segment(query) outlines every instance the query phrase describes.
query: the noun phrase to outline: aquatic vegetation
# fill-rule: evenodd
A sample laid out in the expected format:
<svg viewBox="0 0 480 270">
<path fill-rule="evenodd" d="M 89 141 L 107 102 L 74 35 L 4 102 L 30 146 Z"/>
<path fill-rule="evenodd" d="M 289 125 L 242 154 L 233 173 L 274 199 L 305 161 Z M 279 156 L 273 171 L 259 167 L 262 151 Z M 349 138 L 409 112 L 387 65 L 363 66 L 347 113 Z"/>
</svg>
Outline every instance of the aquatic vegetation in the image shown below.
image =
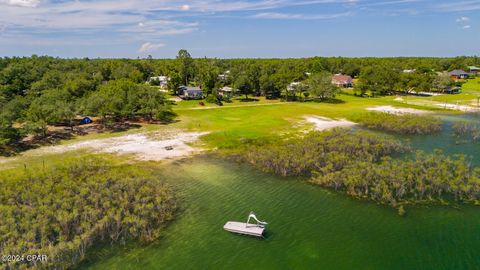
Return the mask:
<svg viewBox="0 0 480 270">
<path fill-rule="evenodd" d="M 81 261 L 90 247 L 99 242 L 116 242 L 137 239 L 148 242 L 157 238 L 161 230 L 161 225 L 172 219 L 176 204 L 171 189 L 165 184 L 139 169 L 128 165 L 116 166 L 102 159 L 89 157 L 81 160 L 66 161 L 63 165 L 48 169 L 2 172 L 0 179 L 0 247 L 2 254 L 44 254 L 48 256 L 47 262 L 41 265 L 41 268 L 56 269 L 64 269 L 69 268 Z M 7 269 L 37 269 L 33 262 L 21 261 L 8 264 Z"/>
<path fill-rule="evenodd" d="M 442 202 L 450 200 L 480 204 L 480 169 L 474 168 L 465 156 L 447 157 L 440 150 L 430 154 L 416 152 L 413 158 L 399 158 L 393 159 L 392 155 L 410 150 L 397 140 L 368 132 L 343 130 L 338 129 L 333 131 L 315 132 L 309 133 L 304 137 L 255 146 L 243 153 L 243 158 L 258 168 L 284 176 L 297 175 L 311 176 L 310 183 L 329 188 L 340 192 L 344 192 L 350 196 L 369 199 L 396 207 L 408 203 L 431 202 Z M 406 210 L 398 208 L 399 214 L 404 215 Z"/>
<path fill-rule="evenodd" d="M 413 159 L 394 159 L 387 157 L 383 158 L 380 163 L 365 162 L 360 160 L 347 165 L 343 169 L 326 173 L 317 173 L 309 182 L 339 191 L 344 191 L 349 195 L 354 197 L 367 198 L 396 207 L 400 203 L 427 201 L 435 201 L 439 202 L 445 199 L 452 198 L 456 201 L 480 203 L 480 169 L 472 167 L 464 156 L 457 156 L 453 158 L 443 155 L 440 150 L 430 154 L 418 151 Z M 404 211 L 399 209 L 399 213 Z"/>
<path fill-rule="evenodd" d="M 454 132 L 457 137 L 457 138 L 461 138 L 469 140 L 473 142 L 476 142 L 480 140 L 480 127 L 478 124 L 462 121 L 458 122 L 456 122 L 453 126 Z"/>
<path fill-rule="evenodd" d="M 312 132 L 307 134 L 303 137 L 290 139 L 286 141 L 266 142 L 251 147 L 242 153 L 241 157 L 258 168 L 284 176 L 311 175 L 312 172 L 319 171 L 326 173 L 339 170 L 356 160 L 362 160 L 368 162 L 378 162 L 380 158 L 393 153 L 403 152 L 407 150 L 399 141 L 389 137 L 377 135 L 366 131 L 353 131 L 345 129 L 334 129 L 334 130 L 319 132 Z"/>
<path fill-rule="evenodd" d="M 351 120 L 360 124 L 368 128 L 403 134 L 421 134 L 421 135 L 437 133 L 442 130 L 442 124 L 439 118 L 431 116 L 411 114 L 403 114 L 399 115 L 381 112 L 368 112 L 359 114 L 352 117 Z"/>
</svg>

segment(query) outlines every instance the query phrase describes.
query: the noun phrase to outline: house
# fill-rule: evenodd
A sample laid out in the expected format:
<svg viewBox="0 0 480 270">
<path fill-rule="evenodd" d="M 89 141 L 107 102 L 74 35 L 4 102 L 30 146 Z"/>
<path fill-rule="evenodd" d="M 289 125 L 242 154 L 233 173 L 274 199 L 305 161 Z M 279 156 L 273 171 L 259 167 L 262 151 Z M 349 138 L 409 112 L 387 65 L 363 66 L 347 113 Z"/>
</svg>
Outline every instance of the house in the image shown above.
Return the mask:
<svg viewBox="0 0 480 270">
<path fill-rule="evenodd" d="M 462 70 L 454 70 L 448 73 L 453 79 L 467 79 L 469 76 L 470 75 L 466 72 Z"/>
<path fill-rule="evenodd" d="M 193 87 L 181 86 L 178 88 L 178 92 L 180 96 L 184 99 L 202 99 L 203 97 L 203 93 L 200 87 Z"/>
<path fill-rule="evenodd" d="M 470 74 L 472 74 L 476 75 L 480 74 L 480 67 L 472 66 L 467 67 L 469 68 Z"/>
<path fill-rule="evenodd" d="M 148 83 L 152 85 L 158 85 L 160 88 L 165 89 L 168 87 L 168 83 L 170 80 L 170 78 L 166 76 L 153 76 L 155 77 L 150 77 L 147 82 Z"/>
<path fill-rule="evenodd" d="M 345 88 L 349 88 L 353 87 L 353 80 L 351 76 L 339 74 L 337 74 L 333 76 L 332 80 L 332 84 L 336 85 L 338 87 Z"/>
<path fill-rule="evenodd" d="M 218 94 L 224 96 L 232 96 L 233 92 L 233 88 L 231 87 L 225 86 L 219 89 L 218 90 Z"/>
<path fill-rule="evenodd" d="M 225 82 L 229 79 L 230 71 L 228 70 L 223 73 L 218 75 L 218 79 L 223 82 Z"/>
<path fill-rule="evenodd" d="M 287 87 L 287 91 L 302 91 L 306 89 L 306 85 L 300 82 L 294 82 L 290 83 Z"/>
</svg>

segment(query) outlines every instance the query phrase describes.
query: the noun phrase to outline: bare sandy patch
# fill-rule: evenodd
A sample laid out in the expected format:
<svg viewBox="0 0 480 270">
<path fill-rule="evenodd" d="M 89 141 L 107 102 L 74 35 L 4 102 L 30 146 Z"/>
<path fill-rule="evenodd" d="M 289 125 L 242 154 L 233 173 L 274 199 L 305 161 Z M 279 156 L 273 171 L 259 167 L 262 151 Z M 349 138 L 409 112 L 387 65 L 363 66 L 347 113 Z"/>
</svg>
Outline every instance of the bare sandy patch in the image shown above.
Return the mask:
<svg viewBox="0 0 480 270">
<path fill-rule="evenodd" d="M 162 134 L 158 133 L 144 134 L 133 134 L 119 137 L 103 139 L 96 139 L 65 145 L 46 147 L 38 150 L 44 153 L 61 153 L 69 151 L 82 150 L 89 150 L 97 152 L 120 154 L 130 154 L 141 160 L 150 160 L 157 161 L 182 157 L 201 152 L 201 149 L 190 146 L 189 144 L 194 142 L 201 136 L 207 134 L 206 132 L 181 132 L 174 134 Z"/>
<path fill-rule="evenodd" d="M 351 127 L 355 125 L 356 125 L 356 123 L 349 121 L 345 119 L 332 119 L 324 117 L 318 116 L 306 116 L 305 118 L 308 123 L 313 123 L 315 126 L 315 130 L 319 130 L 318 131 L 331 129 L 337 127 Z"/>
<path fill-rule="evenodd" d="M 376 107 L 370 107 L 365 110 L 374 111 L 386 113 L 393 114 L 426 114 L 430 112 L 422 110 L 407 108 L 398 108 L 391 106 L 378 106 Z"/>
<path fill-rule="evenodd" d="M 480 109 L 475 107 L 464 105 L 446 104 L 435 104 L 436 106 L 441 107 L 446 109 L 462 111 L 463 112 L 476 112 L 480 111 Z"/>
</svg>

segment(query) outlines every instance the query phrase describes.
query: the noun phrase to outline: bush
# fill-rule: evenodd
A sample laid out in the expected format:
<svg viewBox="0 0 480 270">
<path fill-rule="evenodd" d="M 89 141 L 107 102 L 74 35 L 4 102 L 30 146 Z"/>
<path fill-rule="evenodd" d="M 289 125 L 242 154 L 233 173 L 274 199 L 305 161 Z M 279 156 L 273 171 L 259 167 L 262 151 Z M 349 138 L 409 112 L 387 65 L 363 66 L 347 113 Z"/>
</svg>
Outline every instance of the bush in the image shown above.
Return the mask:
<svg viewBox="0 0 480 270">
<path fill-rule="evenodd" d="M 39 268 L 52 269 L 64 269 L 72 267 L 83 259 L 87 250 L 96 243 L 102 241 L 116 242 L 131 239 L 138 239 L 144 241 L 151 241 L 157 238 L 161 230 L 161 225 L 173 218 L 175 203 L 171 189 L 161 181 L 133 166 L 115 166 L 102 159 L 90 157 L 79 161 L 65 161 L 65 165 L 46 170 L 27 170 L 0 173 L 0 249 L 3 254 L 47 254 L 49 260 Z M 8 263 L 7 268 L 38 269 L 31 262 Z"/>
<path fill-rule="evenodd" d="M 348 130 L 338 129 L 330 131 L 316 132 L 312 132 L 306 135 L 302 138 L 296 138 L 285 141 L 273 142 L 255 145 L 245 150 L 241 156 L 244 160 L 263 170 L 276 173 L 283 176 L 310 175 L 314 171 L 323 171 L 325 172 L 338 170 L 351 163 L 355 160 L 363 160 L 371 162 L 377 161 L 382 157 L 395 152 L 402 152 L 408 150 L 400 142 L 391 138 L 374 134 L 370 132 L 362 131 L 353 132 Z"/>
<path fill-rule="evenodd" d="M 219 99 L 214 95 L 212 94 L 210 95 L 208 95 L 205 99 L 206 102 L 211 103 L 217 103 Z"/>
<path fill-rule="evenodd" d="M 480 170 L 471 166 L 464 156 L 458 156 L 453 159 L 443 155 L 439 150 L 432 154 L 426 154 L 420 151 L 415 154 L 414 159 L 404 160 L 394 160 L 390 158 L 385 158 L 379 163 L 358 160 L 338 170 L 326 173 L 318 173 L 310 181 L 311 183 L 345 192 L 349 195 L 355 197 L 366 198 L 393 206 L 403 203 L 424 201 L 429 202 L 436 201 L 440 202 L 444 199 L 452 198 L 458 201 L 480 203 Z"/>
<path fill-rule="evenodd" d="M 435 117 L 410 114 L 406 114 L 398 115 L 380 112 L 368 112 L 351 117 L 351 120 L 356 122 L 368 128 L 403 134 L 418 134 L 423 135 L 436 133 L 441 131 L 442 127 L 442 123 L 440 119 Z"/>
</svg>

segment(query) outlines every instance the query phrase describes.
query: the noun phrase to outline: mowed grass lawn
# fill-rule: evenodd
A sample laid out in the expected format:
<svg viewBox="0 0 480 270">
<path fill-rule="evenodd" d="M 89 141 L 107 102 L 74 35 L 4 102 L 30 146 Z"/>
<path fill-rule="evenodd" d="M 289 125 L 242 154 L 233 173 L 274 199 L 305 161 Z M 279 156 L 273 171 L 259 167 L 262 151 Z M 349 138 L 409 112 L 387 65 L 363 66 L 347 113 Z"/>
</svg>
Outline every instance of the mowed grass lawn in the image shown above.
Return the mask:
<svg viewBox="0 0 480 270">
<path fill-rule="evenodd" d="M 422 109 L 422 107 L 395 102 L 393 97 L 371 98 L 362 98 L 346 95 L 340 95 L 337 103 L 297 102 L 284 102 L 275 104 L 270 101 L 268 104 L 253 102 L 244 102 L 243 105 L 236 104 L 237 106 L 233 107 L 229 106 L 200 109 L 196 108 L 178 110 L 176 111 L 179 115 L 179 123 L 174 125 L 188 130 L 197 131 L 208 131 L 211 133 L 202 137 L 202 139 L 208 146 L 212 147 L 227 148 L 234 147 L 242 143 L 247 139 L 251 139 L 295 132 L 308 126 L 304 118 L 308 115 L 314 115 L 338 119 L 339 118 L 349 118 L 358 113 L 364 112 L 366 108 L 375 106 L 390 105 L 401 107 L 405 106 Z"/>
</svg>

